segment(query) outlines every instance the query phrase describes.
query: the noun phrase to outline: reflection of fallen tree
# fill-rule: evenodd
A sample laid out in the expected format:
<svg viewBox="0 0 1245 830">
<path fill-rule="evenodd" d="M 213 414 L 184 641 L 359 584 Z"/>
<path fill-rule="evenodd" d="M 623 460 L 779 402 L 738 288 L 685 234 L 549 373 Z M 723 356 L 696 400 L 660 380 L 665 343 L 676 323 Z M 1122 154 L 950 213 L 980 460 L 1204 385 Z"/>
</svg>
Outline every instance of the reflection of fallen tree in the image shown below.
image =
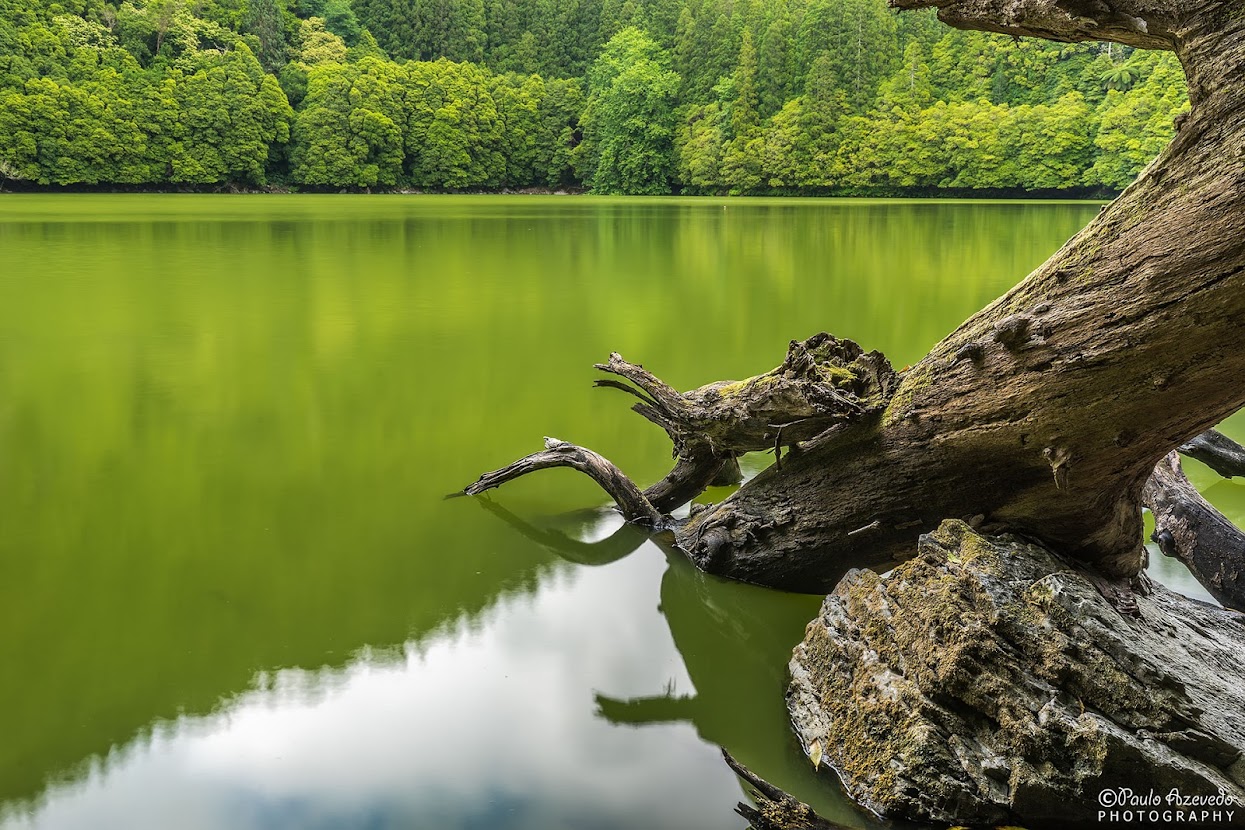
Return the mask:
<svg viewBox="0 0 1245 830">
<path fill-rule="evenodd" d="M 485 498 L 480 505 L 530 540 L 569 561 L 592 566 L 614 562 L 650 540 L 664 552 L 669 565 L 661 580 L 660 607 L 695 691 L 676 689 L 673 683 L 653 694 L 622 699 L 599 691 L 594 700 L 598 716 L 614 724 L 629 726 L 687 723 L 705 740 L 730 750 L 773 781 L 814 801 L 827 816 L 858 819 L 856 810 L 834 789 L 828 794 L 792 739 L 782 695 L 787 679 L 786 661 L 818 604 L 814 597 L 778 593 L 711 577 L 695 569 L 673 544 L 669 533 L 649 533 L 627 523 L 596 543 L 576 539 L 602 519 L 599 511 L 579 511 L 534 523 Z"/>
<path fill-rule="evenodd" d="M 565 514 L 557 527 L 540 527 L 516 515 L 496 502 L 484 499 L 478 502 L 485 509 L 516 530 L 522 535 L 551 553 L 576 564 L 595 566 L 608 564 L 631 554 L 650 538 L 651 534 L 633 524 L 625 523 L 621 525 L 606 538 L 595 542 L 585 542 L 568 535 L 567 530 L 572 527 L 581 528 L 600 520 L 599 511 L 584 511 L 572 514 Z"/>
</svg>

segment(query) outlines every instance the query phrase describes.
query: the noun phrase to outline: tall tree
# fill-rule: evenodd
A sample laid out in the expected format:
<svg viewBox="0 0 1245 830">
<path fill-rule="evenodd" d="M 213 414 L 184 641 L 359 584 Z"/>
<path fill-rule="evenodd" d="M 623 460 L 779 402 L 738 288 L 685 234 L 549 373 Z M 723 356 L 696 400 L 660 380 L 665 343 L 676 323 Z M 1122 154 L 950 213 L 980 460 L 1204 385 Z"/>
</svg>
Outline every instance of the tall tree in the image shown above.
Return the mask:
<svg viewBox="0 0 1245 830">
<path fill-rule="evenodd" d="M 596 193 L 658 194 L 670 192 L 674 169 L 673 142 L 677 117 L 674 105 L 680 82 L 678 75 L 666 68 L 666 59 L 649 35 L 633 27 L 621 31 L 611 39 L 590 70 L 588 78 L 588 97 L 582 119 L 583 140 L 577 150 L 577 171 Z"/>
<path fill-rule="evenodd" d="M 262 66 L 269 72 L 277 72 L 287 61 L 287 43 L 285 26 L 281 8 L 275 0 L 248 0 L 241 30 L 245 33 L 253 35 L 257 40 L 256 54 Z"/>
<path fill-rule="evenodd" d="M 401 180 L 403 160 L 403 73 L 399 66 L 373 58 L 366 58 L 355 66 L 326 61 L 309 69 L 307 94 L 294 125 L 291 152 L 291 175 L 294 181 L 307 185 L 370 187 L 378 185 L 395 185 Z"/>
</svg>

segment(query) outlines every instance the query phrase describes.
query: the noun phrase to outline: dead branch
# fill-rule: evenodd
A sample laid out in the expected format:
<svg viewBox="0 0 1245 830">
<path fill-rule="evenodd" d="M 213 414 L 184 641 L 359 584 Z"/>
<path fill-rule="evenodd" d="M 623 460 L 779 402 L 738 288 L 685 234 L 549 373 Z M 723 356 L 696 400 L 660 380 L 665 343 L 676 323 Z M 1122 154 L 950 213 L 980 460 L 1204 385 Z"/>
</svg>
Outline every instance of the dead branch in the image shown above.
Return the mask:
<svg viewBox="0 0 1245 830">
<path fill-rule="evenodd" d="M 665 430 L 673 442 L 677 461 L 669 474 L 643 492 L 609 461 L 589 450 L 553 439 L 546 439 L 546 450 L 527 456 L 502 469 L 487 473 L 462 492 L 475 495 L 534 471 L 554 467 L 572 467 L 592 477 L 612 496 L 627 519 L 657 526 L 663 516 L 713 486 L 738 483 L 742 479 L 736 457 L 748 451 L 774 450 L 827 435 L 847 424 L 880 414 L 899 379 L 888 362 L 879 352 L 865 352 L 857 344 L 822 333 L 803 341 L 791 341 L 784 363 L 772 371 L 743 381 L 718 382 L 681 394 L 640 365 L 627 362 L 617 353 L 595 368 L 626 380 L 600 379 L 595 385 L 624 391 L 640 399 L 632 409 Z"/>
<path fill-rule="evenodd" d="M 626 520 L 658 527 L 663 523 L 663 515 L 644 495 L 636 485 L 612 463 L 595 452 L 554 438 L 545 437 L 545 450 L 524 457 L 503 468 L 481 475 L 478 480 L 462 490 L 467 495 L 477 495 L 537 470 L 559 467 L 570 467 L 586 474 L 600 485 L 615 501 Z"/>
<path fill-rule="evenodd" d="M 1227 608 L 1245 611 L 1245 535 L 1201 496 L 1183 473 L 1178 454 L 1173 451 L 1156 466 L 1143 491 L 1143 503 L 1154 513 L 1155 529 L 1152 537 L 1162 552 L 1183 562 L 1208 592 Z"/>
<path fill-rule="evenodd" d="M 645 496 L 659 511 L 668 512 L 691 501 L 710 486 L 724 486 L 738 483 L 742 477 L 737 460 L 733 454 L 724 455 L 716 453 L 704 442 L 683 449 L 678 457 L 675 466 L 667 476 L 644 491 Z"/>
<path fill-rule="evenodd" d="M 623 389 L 642 399 L 632 409 L 667 431 L 680 456 L 687 446 L 707 445 L 711 453 L 723 458 L 748 452 L 768 451 L 814 438 L 834 426 L 880 413 L 899 381 L 888 360 L 878 352 L 866 352 L 856 343 L 820 333 L 803 341 L 791 341 L 784 363 L 769 372 L 740 381 L 718 381 L 681 394 L 640 365 L 628 362 L 613 352 L 608 363 L 595 365 L 600 370 L 621 377 L 638 387 L 634 390 L 614 380 L 597 380 L 597 385 Z"/>
<path fill-rule="evenodd" d="M 1200 434 L 1183 445 L 1179 449 L 1179 453 L 1193 458 L 1205 464 L 1224 477 L 1245 476 L 1245 448 L 1228 438 L 1218 431 L 1212 429 Z"/>
</svg>

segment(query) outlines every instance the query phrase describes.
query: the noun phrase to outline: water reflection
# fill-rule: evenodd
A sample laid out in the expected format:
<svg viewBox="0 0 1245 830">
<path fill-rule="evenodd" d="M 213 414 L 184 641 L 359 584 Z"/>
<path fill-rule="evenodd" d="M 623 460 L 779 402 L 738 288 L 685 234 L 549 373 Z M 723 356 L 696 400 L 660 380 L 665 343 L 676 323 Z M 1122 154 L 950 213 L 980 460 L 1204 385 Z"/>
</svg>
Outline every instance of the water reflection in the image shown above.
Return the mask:
<svg viewBox="0 0 1245 830">
<path fill-rule="evenodd" d="M 608 201 L 596 199 L 96 196 L 11 196 L 0 202 L 0 500 L 5 512 L 0 547 L 0 661 L 13 681 L 0 685 L 0 795 L 12 826 L 64 827 L 494 826 L 698 826 L 729 827 L 740 790 L 712 744 L 720 741 L 753 769 L 807 798 L 823 787 L 789 742 L 780 669 L 817 602 L 708 581 L 640 534 L 587 512 L 562 523 L 532 518 L 600 499 L 594 484 L 563 470 L 513 485 L 496 504 L 530 526 L 526 536 L 469 500 L 441 501 L 441 495 L 554 434 L 598 450 L 643 482 L 669 470 L 669 443 L 612 396 L 590 393 L 591 364 L 617 349 L 682 388 L 763 371 L 781 361 L 788 339 L 827 328 L 910 363 L 953 326 L 1026 273 L 1097 212 L 1097 205 L 788 201 Z M 630 718 L 668 698 L 682 719 Z"/>
<path fill-rule="evenodd" d="M 688 725 L 674 724 L 650 730 L 623 730 L 596 716 L 591 688 L 638 696 L 653 688 L 695 689 L 653 600 L 667 562 L 657 547 L 644 544 L 637 554 L 602 569 L 580 569 L 543 583 L 532 595 L 504 597 L 473 627 L 461 624 L 424 643 L 409 643 L 395 652 L 362 652 L 345 669 L 283 670 L 261 678 L 255 689 L 226 703 L 216 715 L 161 723 L 147 736 L 95 763 L 74 783 L 53 786 L 34 807 L 5 821 L 5 828 L 301 828 L 334 827 L 541 828 L 730 827 L 729 808 L 741 795 L 734 777 Z"/>
</svg>

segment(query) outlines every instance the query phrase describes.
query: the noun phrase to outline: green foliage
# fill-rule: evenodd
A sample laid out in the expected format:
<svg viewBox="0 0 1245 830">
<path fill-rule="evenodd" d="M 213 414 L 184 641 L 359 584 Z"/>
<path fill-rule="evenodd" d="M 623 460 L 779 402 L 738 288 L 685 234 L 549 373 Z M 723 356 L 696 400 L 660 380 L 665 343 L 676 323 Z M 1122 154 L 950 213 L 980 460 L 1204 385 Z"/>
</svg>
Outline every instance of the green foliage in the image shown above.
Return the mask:
<svg viewBox="0 0 1245 830">
<path fill-rule="evenodd" d="M 241 31 L 254 37 L 255 43 L 254 51 L 266 71 L 275 73 L 286 63 L 288 47 L 284 20 L 281 9 L 275 0 L 248 0 L 246 13 L 243 19 Z"/>
<path fill-rule="evenodd" d="M 356 0 L 353 8 L 360 25 L 369 29 L 386 52 L 393 57 L 420 60 L 434 60 L 442 56 L 455 61 L 482 61 L 486 39 L 485 26 L 485 12 L 483 0 L 406 0 L 397 4 L 391 0 Z M 331 6 L 334 0 L 329 0 L 326 9 Z"/>
<path fill-rule="evenodd" d="M 298 32 L 296 55 L 299 62 L 307 66 L 342 63 L 346 60 L 348 52 L 345 42 L 336 34 L 328 30 L 324 18 L 312 17 L 301 22 Z"/>
<path fill-rule="evenodd" d="M 74 0 L 0 0 L 0 178 L 55 184 L 261 184 L 268 181 L 322 188 L 414 187 L 456 190 L 530 186 L 587 187 L 598 193 L 824 193 L 948 188 L 1030 191 L 1125 187 L 1172 137 L 1172 119 L 1188 102 L 1175 58 L 1116 46 L 1058 44 L 947 29 L 930 13 L 893 15 L 882 0 Z"/>
<path fill-rule="evenodd" d="M 370 187 L 378 185 L 397 185 L 402 171 L 403 154 L 401 123 L 403 119 L 402 88 L 403 70 L 395 64 L 368 58 L 355 65 L 325 61 L 310 67 L 307 78 L 307 92 L 293 130 L 291 157 L 291 176 L 295 181 L 309 185 Z"/>
<path fill-rule="evenodd" d="M 582 118 L 583 140 L 578 149 L 576 170 L 596 194 L 660 194 L 670 192 L 674 168 L 673 141 L 677 119 L 674 105 L 681 81 L 678 75 L 665 67 L 664 57 L 654 41 L 639 29 L 629 27 L 614 35 L 591 67 L 588 76 L 589 94 Z"/>
<path fill-rule="evenodd" d="M 1126 93 L 1115 90 L 1108 92 L 1100 110 L 1100 121 L 1095 143 L 1099 152 L 1096 160 L 1085 175 L 1086 183 L 1122 189 L 1155 157 L 1174 135 L 1173 117 L 1189 105 L 1178 62 L 1170 55 L 1135 57 L 1139 73 L 1145 73 L 1145 80 Z"/>
</svg>

